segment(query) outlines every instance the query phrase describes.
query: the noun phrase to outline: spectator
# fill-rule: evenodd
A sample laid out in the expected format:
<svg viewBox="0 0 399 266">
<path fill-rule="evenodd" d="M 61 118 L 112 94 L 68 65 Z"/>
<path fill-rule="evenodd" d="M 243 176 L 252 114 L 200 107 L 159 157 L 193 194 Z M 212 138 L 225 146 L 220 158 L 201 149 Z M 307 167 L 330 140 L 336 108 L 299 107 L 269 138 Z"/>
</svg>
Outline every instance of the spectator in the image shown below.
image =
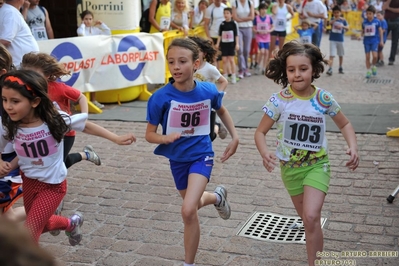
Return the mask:
<svg viewBox="0 0 399 266">
<path fill-rule="evenodd" d="M 242 78 L 251 76 L 248 66 L 248 60 L 251 46 L 253 25 L 254 15 L 254 3 L 250 0 L 237 0 L 233 2 L 232 7 L 233 15 L 233 19 L 237 22 L 239 31 L 238 37 L 239 41 L 238 64 L 239 73 L 238 74 L 238 78 L 242 79 Z"/>
<path fill-rule="evenodd" d="M 386 0 L 383 4 L 383 5 L 382 9 L 386 12 L 384 16 L 386 21 L 388 25 L 387 34 L 391 33 L 391 47 L 389 59 L 389 65 L 394 65 L 396 53 L 397 53 L 398 46 L 399 32 L 399 0 Z"/>
<path fill-rule="evenodd" d="M 4 0 L 0 0 L 0 9 L 4 3 Z"/>
<path fill-rule="evenodd" d="M 174 0 L 173 3 L 172 11 L 171 16 L 171 28 L 179 30 L 179 31 L 184 33 L 185 36 L 189 35 L 188 34 L 189 27 L 188 14 L 189 8 L 186 0 Z"/>
<path fill-rule="evenodd" d="M 376 10 L 376 12 L 382 11 L 382 6 L 383 4 L 381 0 L 376 0 L 375 4 L 374 5 L 374 6 Z"/>
<path fill-rule="evenodd" d="M 298 11 L 300 15 L 299 14 L 300 19 L 308 19 L 311 24 L 317 24 L 318 26 L 316 27 L 314 32 L 312 36 L 312 43 L 317 46 L 318 46 L 320 37 L 320 29 L 319 31 L 320 23 L 321 19 L 325 19 L 326 11 L 326 9 L 324 5 L 321 1 L 317 0 L 308 0 L 303 3 Z"/>
<path fill-rule="evenodd" d="M 352 8 L 348 1 L 349 0 L 344 0 L 342 4 L 340 6 L 341 11 L 343 12 L 347 12 L 352 11 Z"/>
<path fill-rule="evenodd" d="M 213 1 L 215 2 L 208 6 L 207 10 L 206 10 L 204 22 L 204 27 L 206 34 L 209 39 L 213 41 L 214 45 L 216 45 L 219 34 L 219 28 L 221 23 L 225 20 L 224 15 L 224 10 L 227 6 L 220 1 L 222 0 L 215 0 Z M 221 56 L 218 56 L 215 65 L 218 65 L 217 62 L 222 60 Z"/>
<path fill-rule="evenodd" d="M 53 31 L 49 17 L 48 11 L 44 7 L 39 5 L 39 0 L 29 0 L 24 3 L 22 13 L 25 20 L 29 26 L 31 30 L 33 35 L 37 41 L 50 39 L 54 39 L 54 35 Z"/>
<path fill-rule="evenodd" d="M 19 0 L 6 0 L 4 5 L 0 9 L 0 43 L 4 45 L 7 48 L 11 55 L 13 60 L 13 64 L 18 68 L 22 60 L 23 55 L 29 52 L 35 52 L 40 51 L 36 41 L 33 36 L 31 31 L 29 27 L 24 20 L 22 15 L 19 11 L 23 3 Z"/>
<path fill-rule="evenodd" d="M 170 27 L 171 21 L 171 4 L 169 0 L 153 0 L 150 5 L 149 16 L 149 20 L 151 24 L 150 33 L 155 33 L 159 32 L 168 31 Z"/>
<path fill-rule="evenodd" d="M 195 7 L 193 11 L 190 12 L 190 22 L 189 26 L 190 28 L 194 28 L 198 26 L 203 25 L 204 21 L 204 17 L 206 10 L 208 6 L 208 2 L 205 0 L 200 0 L 197 7 Z"/>
</svg>

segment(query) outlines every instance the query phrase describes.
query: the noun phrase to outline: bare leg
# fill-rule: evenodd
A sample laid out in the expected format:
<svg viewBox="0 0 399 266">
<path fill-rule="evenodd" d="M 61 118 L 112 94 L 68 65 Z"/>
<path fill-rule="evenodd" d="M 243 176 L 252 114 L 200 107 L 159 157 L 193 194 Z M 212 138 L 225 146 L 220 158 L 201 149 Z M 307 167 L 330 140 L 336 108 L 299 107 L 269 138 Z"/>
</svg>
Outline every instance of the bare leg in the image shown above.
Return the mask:
<svg viewBox="0 0 399 266">
<path fill-rule="evenodd" d="M 26 214 L 25 209 L 22 205 L 21 207 L 17 207 L 15 208 L 11 207 L 7 212 L 3 214 L 3 217 L 11 221 L 16 222 L 21 222 L 25 221 L 26 217 Z"/>
<path fill-rule="evenodd" d="M 183 204 L 181 210 L 181 212 L 184 224 L 184 238 L 185 258 L 185 262 L 189 264 L 193 264 L 195 260 L 195 256 L 198 249 L 199 242 L 200 238 L 200 228 L 198 214 L 198 209 L 204 206 L 216 203 L 216 196 L 212 193 L 204 192 L 208 181 L 205 177 L 199 174 L 189 174 L 188 186 L 186 190 L 179 191 L 183 199 Z"/>
</svg>

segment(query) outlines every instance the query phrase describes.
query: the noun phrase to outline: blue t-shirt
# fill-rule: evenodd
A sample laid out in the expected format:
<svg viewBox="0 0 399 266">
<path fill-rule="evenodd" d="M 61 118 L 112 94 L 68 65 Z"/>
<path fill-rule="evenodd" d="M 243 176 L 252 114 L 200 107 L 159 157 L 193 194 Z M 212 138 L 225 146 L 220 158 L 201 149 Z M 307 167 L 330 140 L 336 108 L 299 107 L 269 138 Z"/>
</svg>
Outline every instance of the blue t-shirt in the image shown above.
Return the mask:
<svg viewBox="0 0 399 266">
<path fill-rule="evenodd" d="M 181 162 L 190 162 L 206 156 L 214 156 L 211 140 L 209 136 L 209 132 L 205 135 L 190 136 L 200 127 L 201 123 L 205 123 L 210 127 L 210 117 L 204 117 L 199 114 L 201 110 L 205 111 L 211 108 L 217 110 L 221 108 L 224 92 L 219 92 L 215 84 L 207 82 L 201 82 L 195 81 L 196 85 L 194 89 L 188 92 L 182 92 L 176 89 L 171 82 L 159 90 L 154 93 L 149 99 L 147 106 L 147 120 L 151 125 L 162 125 L 162 134 L 166 136 L 167 128 L 172 128 L 172 123 L 177 128 L 181 128 L 182 136 L 174 142 L 166 145 L 162 144 L 156 147 L 154 153 L 158 155 L 162 155 L 174 161 Z M 171 108 L 172 104 L 178 108 L 178 112 Z M 193 110 L 198 110 L 196 118 Z M 189 133 L 183 137 L 183 131 Z M 208 101 L 211 106 L 205 106 Z M 170 114 L 172 114 L 172 118 L 168 119 Z M 184 112 L 185 108 L 190 111 Z"/>
<path fill-rule="evenodd" d="M 331 41 L 340 42 L 344 42 L 344 37 L 345 29 L 343 28 L 339 28 L 339 26 L 347 26 L 348 24 L 346 20 L 341 18 L 340 18 L 336 20 L 333 17 L 330 22 L 331 22 L 331 29 L 329 39 Z M 333 23 L 334 19 L 336 21 Z"/>
<path fill-rule="evenodd" d="M 297 32 L 300 37 L 300 42 L 304 44 L 308 43 L 312 43 L 312 36 L 314 32 L 314 28 L 309 28 L 305 30 L 301 29 L 298 29 Z"/>
<path fill-rule="evenodd" d="M 380 20 L 382 30 L 384 31 L 383 36 L 383 43 L 385 43 L 387 39 L 388 33 L 388 28 L 387 21 L 385 19 L 381 19 L 383 20 Z"/>
<path fill-rule="evenodd" d="M 364 44 L 368 44 L 379 43 L 379 30 L 381 26 L 380 21 L 377 19 L 375 18 L 374 17 L 372 21 L 367 20 L 367 19 L 363 21 L 362 26 L 363 31 L 364 29 L 364 37 L 363 42 Z"/>
</svg>

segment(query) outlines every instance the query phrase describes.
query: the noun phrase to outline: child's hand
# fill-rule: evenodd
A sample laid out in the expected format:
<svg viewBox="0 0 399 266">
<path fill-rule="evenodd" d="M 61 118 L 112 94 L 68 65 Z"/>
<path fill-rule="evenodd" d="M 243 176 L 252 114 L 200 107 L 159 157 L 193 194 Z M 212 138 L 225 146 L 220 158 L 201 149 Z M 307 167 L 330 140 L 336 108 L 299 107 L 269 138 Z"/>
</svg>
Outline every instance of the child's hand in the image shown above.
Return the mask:
<svg viewBox="0 0 399 266">
<path fill-rule="evenodd" d="M 12 170 L 11 165 L 9 162 L 3 161 L 0 164 L 0 177 L 4 177 L 5 176 Z"/>
<path fill-rule="evenodd" d="M 382 42 L 380 42 L 379 46 L 382 47 L 384 47 L 384 43 Z"/>
<path fill-rule="evenodd" d="M 125 135 L 118 136 L 115 142 L 116 144 L 121 145 L 130 145 L 134 142 L 136 141 L 136 137 L 131 133 L 129 133 Z"/>
<path fill-rule="evenodd" d="M 239 51 L 239 45 L 237 43 L 235 49 L 237 51 Z"/>
<path fill-rule="evenodd" d="M 360 159 L 358 155 L 358 153 L 356 149 L 350 148 L 348 150 L 347 148 L 346 154 L 350 155 L 350 159 L 346 164 L 346 165 L 349 169 L 353 171 L 358 167 Z"/>
<path fill-rule="evenodd" d="M 225 150 L 221 158 L 221 162 L 224 162 L 230 158 L 236 152 L 239 142 L 239 140 L 237 139 L 233 139 L 228 145 Z"/>
<path fill-rule="evenodd" d="M 102 21 L 98 20 L 95 22 L 95 26 L 103 24 L 102 23 Z"/>
<path fill-rule="evenodd" d="M 277 158 L 274 154 L 274 153 L 267 151 L 263 157 L 262 155 L 263 163 L 264 166 L 268 172 L 272 172 L 277 164 Z"/>
<path fill-rule="evenodd" d="M 181 134 L 176 132 L 174 132 L 168 135 L 164 135 L 163 138 L 163 143 L 161 144 L 168 144 L 172 143 L 181 137 Z"/>
</svg>

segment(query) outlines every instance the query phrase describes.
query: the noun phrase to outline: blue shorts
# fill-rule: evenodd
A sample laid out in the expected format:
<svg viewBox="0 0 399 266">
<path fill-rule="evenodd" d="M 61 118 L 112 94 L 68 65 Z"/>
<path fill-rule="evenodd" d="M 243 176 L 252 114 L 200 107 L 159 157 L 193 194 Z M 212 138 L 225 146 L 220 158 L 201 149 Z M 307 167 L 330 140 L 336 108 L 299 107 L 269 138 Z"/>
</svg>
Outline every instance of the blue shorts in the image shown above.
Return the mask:
<svg viewBox="0 0 399 266">
<path fill-rule="evenodd" d="M 258 43 L 259 50 L 260 49 L 264 49 L 269 50 L 270 43 L 268 42 L 262 42 Z"/>
<path fill-rule="evenodd" d="M 213 157 L 207 156 L 191 162 L 178 162 L 170 160 L 170 166 L 171 170 L 175 183 L 176 188 L 179 190 L 183 190 L 187 189 L 188 183 L 188 178 L 190 174 L 194 173 L 202 175 L 207 178 L 209 182 L 214 163 Z"/>
<path fill-rule="evenodd" d="M 370 44 L 364 44 L 365 53 L 376 52 L 378 52 L 378 49 L 379 43 L 372 43 Z"/>
</svg>

